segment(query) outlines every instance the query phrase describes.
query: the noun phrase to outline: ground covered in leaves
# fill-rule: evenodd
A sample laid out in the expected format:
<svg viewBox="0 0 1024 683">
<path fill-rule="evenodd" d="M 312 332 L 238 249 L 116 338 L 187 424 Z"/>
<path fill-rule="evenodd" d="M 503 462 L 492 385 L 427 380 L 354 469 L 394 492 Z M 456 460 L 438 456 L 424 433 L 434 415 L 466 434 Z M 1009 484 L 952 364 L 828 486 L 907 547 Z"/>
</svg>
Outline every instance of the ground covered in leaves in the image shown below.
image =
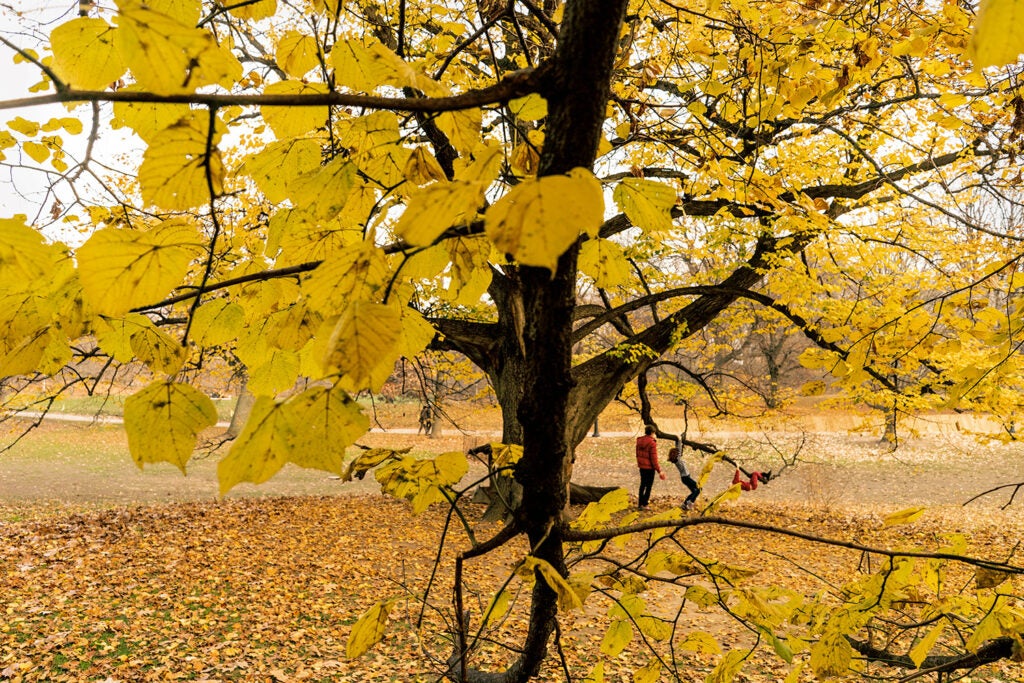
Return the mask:
<svg viewBox="0 0 1024 683">
<path fill-rule="evenodd" d="M 224 500 L 215 498 L 214 457 L 196 462 L 188 478 L 157 468 L 138 473 L 121 453 L 122 439 L 114 428 L 47 426 L 0 460 L 0 669 L 0 681 L 434 681 L 447 646 L 440 638 L 450 606 L 451 556 L 468 545 L 456 528 L 441 557 L 441 570 L 430 591 L 440 610 L 423 613 L 410 597 L 426 591 L 447 517 L 441 505 L 414 517 L 406 504 L 379 496 L 370 480 L 346 483 L 319 473 L 289 471 L 268 488 L 239 490 Z M 963 531 L 972 538 L 971 554 L 1003 560 L 1013 555 L 1024 528 L 1018 505 L 1003 510 L 1009 491 L 962 506 L 969 497 L 998 485 L 1024 479 L 1024 455 L 1019 447 L 980 443 L 955 434 L 921 434 L 892 453 L 865 435 L 795 432 L 783 434 L 713 434 L 745 466 L 769 469 L 800 448 L 802 461 L 769 486 L 726 506 L 730 516 L 878 546 L 937 548 L 946 532 Z M 857 553 L 749 531 L 702 526 L 685 530 L 688 551 L 758 571 L 751 581 L 812 592 L 830 589 L 855 575 L 865 558 Z M 553 658 L 545 680 L 563 680 L 562 667 L 583 677 L 600 657 L 599 644 L 609 622 L 607 604 L 596 599 L 562 621 L 562 659 Z M 587 440 L 577 458 L 579 481 L 635 488 L 630 435 Z M 470 564 L 467 576 L 471 611 L 478 616 L 526 549 L 516 546 Z M 355 621 L 375 602 L 394 595 L 391 629 L 383 642 L 358 660 L 347 660 L 346 643 Z M 748 645 L 749 635 L 721 613 L 686 607 L 679 628 L 712 632 L 724 647 Z M 423 452 L 462 449 L 486 437 L 459 432 L 436 439 L 397 433 L 373 435 L 374 445 L 411 443 Z M 745 666 L 740 680 L 781 681 L 788 667 L 767 655 Z M 715 655 L 677 652 L 686 680 L 701 681 L 714 665 Z M 652 515 L 678 504 L 685 492 L 677 480 L 656 483 Z M 608 681 L 624 681 L 647 657 L 626 653 L 606 663 Z M 925 515 L 913 526 L 883 527 L 883 516 L 911 505 L 928 505 Z M 729 485 L 731 468 L 715 470 L 707 488 L 710 496 Z M 499 632 L 511 636 L 523 626 L 522 610 L 514 608 Z M 1009 664 L 989 680 L 1024 680 L 1021 664 Z M 679 602 L 669 592 L 661 609 L 670 617 Z M 482 514 L 482 506 L 469 506 L 470 517 Z M 691 452 L 691 469 L 703 463 Z M 484 537 L 498 528 L 483 526 Z"/>
<path fill-rule="evenodd" d="M 357 661 L 346 659 L 346 640 L 356 618 L 379 599 L 424 591 L 444 516 L 440 506 L 413 518 L 404 503 L 373 497 L 286 497 L 125 507 L 94 511 L 28 510 L 23 521 L 13 521 L 10 507 L 0 530 L 0 600 L 7 611 L 0 632 L 0 680 L 403 681 L 437 680 L 436 665 L 418 646 L 415 625 L 419 613 L 413 600 L 395 603 L 393 628 L 383 643 Z M 753 580 L 814 591 L 853 575 L 861 558 L 851 551 L 824 551 L 809 544 L 713 526 L 688 530 L 687 547 L 694 552 L 760 571 Z M 831 536 L 888 544 L 932 544 L 951 524 L 941 513 L 932 513 L 916 526 L 884 529 L 877 514 L 838 516 L 810 508 L 740 503 L 732 505 L 728 514 Z M 569 669 L 581 675 L 593 665 L 607 621 L 605 607 L 568 615 L 563 626 L 563 649 Z M 1024 530 L 1024 525 L 1008 516 L 992 524 L 964 519 L 976 543 L 973 551 L 1003 558 Z M 717 613 L 694 610 L 684 614 L 681 627 L 713 631 L 725 647 L 743 644 L 744 633 Z M 511 549 L 470 568 L 469 583 L 483 592 L 475 598 L 484 601 L 515 560 Z M 773 680 L 785 673 L 782 663 L 767 658 L 745 669 L 747 680 Z M 421 636 L 437 655 L 444 652 L 433 631 L 442 621 L 428 613 Z M 698 681 L 713 667 L 713 657 L 691 655 L 686 667 Z M 645 660 L 624 655 L 609 663 L 608 673 L 630 671 Z M 444 583 L 433 588 L 442 607 L 447 603 Z M 514 631 L 520 625 L 515 617 L 503 629 Z M 486 605 L 473 603 L 476 614 Z"/>
</svg>

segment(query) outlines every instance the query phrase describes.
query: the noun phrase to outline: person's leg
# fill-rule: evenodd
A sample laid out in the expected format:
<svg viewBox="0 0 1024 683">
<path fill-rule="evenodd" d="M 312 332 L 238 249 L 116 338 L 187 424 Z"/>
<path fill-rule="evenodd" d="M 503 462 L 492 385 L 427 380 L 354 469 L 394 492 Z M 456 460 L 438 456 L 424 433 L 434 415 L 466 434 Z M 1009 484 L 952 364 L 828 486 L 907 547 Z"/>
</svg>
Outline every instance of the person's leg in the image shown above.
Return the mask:
<svg viewBox="0 0 1024 683">
<path fill-rule="evenodd" d="M 682 475 L 681 478 L 682 482 L 690 491 L 690 495 L 685 499 L 684 504 L 689 505 L 694 503 L 702 491 L 695 480 L 690 475 Z"/>
<path fill-rule="evenodd" d="M 653 486 L 655 471 L 652 469 L 640 469 L 640 485 L 638 497 L 638 505 L 641 507 L 647 507 Z"/>
</svg>

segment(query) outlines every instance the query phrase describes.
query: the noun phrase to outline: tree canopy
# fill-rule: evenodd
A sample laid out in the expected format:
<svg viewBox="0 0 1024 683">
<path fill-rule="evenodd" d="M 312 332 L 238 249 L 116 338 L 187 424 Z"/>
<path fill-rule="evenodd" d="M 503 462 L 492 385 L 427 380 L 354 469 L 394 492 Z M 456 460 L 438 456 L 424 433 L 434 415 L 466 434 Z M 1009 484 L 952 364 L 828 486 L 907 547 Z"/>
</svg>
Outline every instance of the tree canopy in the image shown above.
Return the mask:
<svg viewBox="0 0 1024 683">
<path fill-rule="evenodd" d="M 1009 416 L 1020 402 L 1019 305 L 1018 150 L 1024 119 L 1018 67 L 979 69 L 1014 58 L 993 18 L 1015 3 L 991 3 L 983 15 L 995 37 L 972 42 L 972 3 L 951 2 L 517 2 L 347 3 L 330 0 L 252 0 L 228 4 L 183 0 L 122 0 L 57 24 L 40 50 L 3 36 L 16 61 L 40 75 L 32 94 L 0 104 L 4 108 L 66 102 L 68 115 L 40 122 L 17 115 L 0 135 L 5 165 L 39 168 L 49 188 L 50 219 L 9 216 L 0 221 L 0 376 L 12 391 L 52 374 L 91 388 L 121 368 L 143 363 L 151 380 L 125 403 L 126 427 L 136 463 L 169 462 L 185 470 L 199 433 L 216 421 L 212 403 L 192 382 L 213 358 L 229 356 L 243 365 L 257 402 L 244 429 L 220 464 L 221 488 L 269 479 L 287 462 L 339 473 L 383 465 L 385 487 L 422 505 L 451 499 L 466 460 L 449 453 L 429 462 L 373 451 L 348 464 L 344 455 L 370 425 L 351 396 L 381 387 L 398 361 L 429 349 L 460 351 L 487 375 L 502 406 L 505 433 L 491 466 L 513 472 L 523 495 L 504 531 L 461 555 L 460 563 L 524 533 L 532 549 L 523 573 L 534 574 L 530 629 L 507 671 L 474 672 L 461 613 L 448 675 L 457 680 L 518 681 L 537 674 L 560 610 L 580 600 L 568 586 L 567 544 L 610 538 L 620 531 L 571 528 L 564 519 L 574 448 L 603 408 L 631 382 L 676 353 L 701 353 L 703 330 L 750 306 L 806 335 L 805 364 L 826 371 L 852 395 L 906 409 L 967 404 Z M 103 148 L 109 129 L 129 131 L 142 153 L 116 160 Z M 852 619 L 833 621 L 824 641 L 836 645 L 865 624 Z M 819 675 L 841 673 L 850 660 L 814 659 Z M 68 135 L 87 137 L 81 154 L 69 154 Z M 701 387 L 702 369 L 677 363 Z M 723 663 L 722 677 L 740 665 L 735 657 Z"/>
</svg>

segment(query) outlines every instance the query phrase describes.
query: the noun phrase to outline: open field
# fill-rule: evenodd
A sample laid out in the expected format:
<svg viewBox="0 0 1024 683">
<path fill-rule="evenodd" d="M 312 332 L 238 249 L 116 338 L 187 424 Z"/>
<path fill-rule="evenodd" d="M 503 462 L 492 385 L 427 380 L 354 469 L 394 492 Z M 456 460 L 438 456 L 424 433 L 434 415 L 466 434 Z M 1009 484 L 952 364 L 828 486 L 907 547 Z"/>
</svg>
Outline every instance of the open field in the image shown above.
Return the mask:
<svg viewBox="0 0 1024 683">
<path fill-rule="evenodd" d="M 0 631 L 0 680 L 39 681 L 436 681 L 436 664 L 417 647 L 414 603 L 397 601 L 390 635 L 367 656 L 351 662 L 345 656 L 346 639 L 357 617 L 379 599 L 424 590 L 444 520 L 441 506 L 413 518 L 406 505 L 380 496 L 372 479 L 345 483 L 324 473 L 288 468 L 262 487 L 241 486 L 224 499 L 216 498 L 215 455 L 195 459 L 186 478 L 170 465 L 139 469 L 130 461 L 122 431 L 117 426 L 53 422 L 30 434 L 0 458 L 0 600 L 7 620 Z M 1007 497 L 989 496 L 964 507 L 967 498 L 997 485 L 1024 480 L 1024 447 L 978 442 L 938 420 L 890 453 L 872 435 L 839 429 L 839 417 L 822 421 L 833 429 L 811 431 L 805 422 L 777 422 L 773 432 L 708 430 L 698 436 L 724 446 L 747 467 L 772 468 L 800 446 L 800 463 L 769 485 L 726 505 L 727 515 L 869 544 L 933 547 L 946 532 L 963 531 L 972 537 L 971 553 L 1005 560 L 1024 531 L 1020 506 L 999 510 Z M 783 584 L 806 592 L 828 591 L 857 575 L 860 554 L 717 527 L 694 527 L 684 535 L 688 551 L 757 570 L 754 585 Z M 411 433 L 417 406 L 393 407 L 380 420 L 390 431 L 375 431 L 360 441 L 368 445 L 410 445 L 422 453 L 462 450 L 493 437 L 497 424 L 489 414 L 459 416 L 474 432 L 448 428 L 435 440 Z M 588 438 L 577 452 L 576 479 L 582 483 L 636 487 L 631 435 Z M 588 602 L 588 609 L 565 617 L 563 640 L 567 666 L 574 675 L 584 675 L 598 658 L 597 646 L 608 624 L 607 604 Z M 477 615 L 524 548 L 510 548 L 469 568 Z M 680 622 L 683 629 L 710 631 L 724 647 L 749 645 L 748 635 L 720 613 L 688 607 Z M 743 668 L 742 681 L 781 681 L 789 668 L 776 658 L 760 655 Z M 672 477 L 655 485 L 653 513 L 669 509 L 683 498 L 684 488 Z M 929 506 L 914 526 L 882 528 L 882 516 L 913 505 Z M 626 654 L 607 662 L 607 681 L 625 681 L 644 658 Z M 703 681 L 717 657 L 685 653 L 680 661 L 692 681 Z M 999 682 L 1024 679 L 1021 664 L 1007 664 L 972 680 Z M 711 496 L 728 486 L 732 470 L 719 465 L 704 491 Z M 428 618 L 423 633 L 434 654 L 444 654 L 430 634 L 443 628 L 436 615 Z M 638 426 L 611 416 L 600 425 L 603 433 L 634 430 Z M 442 561 L 467 543 L 456 533 Z M 503 627 L 506 634 L 521 625 L 521 613 Z M 447 604 L 444 583 L 435 587 L 438 603 Z M 543 680 L 561 680 L 559 670 L 551 668 Z M 686 455 L 694 470 L 702 464 L 696 455 Z M 668 593 L 663 610 L 678 602 Z"/>
</svg>

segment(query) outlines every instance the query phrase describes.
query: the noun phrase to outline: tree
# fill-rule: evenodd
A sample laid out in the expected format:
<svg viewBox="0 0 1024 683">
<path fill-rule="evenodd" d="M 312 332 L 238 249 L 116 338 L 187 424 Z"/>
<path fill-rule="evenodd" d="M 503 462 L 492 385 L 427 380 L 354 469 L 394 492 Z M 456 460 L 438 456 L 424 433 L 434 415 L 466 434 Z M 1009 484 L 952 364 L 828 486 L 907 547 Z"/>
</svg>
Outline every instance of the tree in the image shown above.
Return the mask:
<svg viewBox="0 0 1024 683">
<path fill-rule="evenodd" d="M 446 500 L 458 510 L 466 459 L 449 453 L 423 463 L 398 452 L 367 452 L 345 466 L 345 451 L 369 425 L 349 395 L 382 386 L 398 359 L 432 349 L 460 351 L 488 375 L 501 406 L 505 430 L 491 466 L 513 474 L 523 493 L 509 523 L 492 538 L 472 543 L 457 559 L 449 679 L 521 682 L 538 674 L 562 610 L 594 586 L 568 564 L 603 559 L 604 542 L 622 534 L 735 522 L 712 515 L 606 526 L 625 501 L 614 495 L 572 525 L 566 520 L 573 451 L 609 401 L 669 352 L 747 300 L 785 317 L 819 349 L 805 358 L 850 388 L 912 395 L 916 401 L 971 400 L 1015 373 L 1019 313 L 995 294 L 1014 291 L 1017 234 L 970 221 L 962 210 L 1016 182 L 1013 160 L 1024 123 L 1014 70 L 974 73 L 964 61 L 971 11 L 959 4 L 715 2 L 693 6 L 640 2 L 345 4 L 332 0 L 261 0 L 225 5 L 188 0 L 119 0 L 117 14 L 67 20 L 50 34 L 51 58 L 2 40 L 43 77 L 39 94 L 7 102 L 5 108 L 60 102 L 92 105 L 48 122 L 14 119 L 0 145 L 57 173 L 53 191 L 95 172 L 101 179 L 102 202 L 63 198 L 53 216 L 90 234 L 79 247 L 44 241 L 23 216 L 0 223 L 2 377 L 65 373 L 75 383 L 84 363 L 145 364 L 154 380 L 125 404 L 126 427 L 136 462 L 170 461 L 184 470 L 198 433 L 216 419 L 209 399 L 189 384 L 211 347 L 227 345 L 244 366 L 255 401 L 248 424 L 219 466 L 222 489 L 268 479 L 286 462 L 359 476 L 375 466 L 384 487 L 420 506 Z M 508 667 L 495 673 L 474 669 L 475 639 L 461 600 L 461 565 L 522 535 L 531 549 L 520 565 L 531 586 L 529 628 Z M 887 557 L 876 604 L 859 612 L 843 604 L 825 622 L 809 661 L 821 676 L 846 672 L 854 649 L 873 659 L 891 655 L 853 637 L 866 626 L 878 627 L 919 558 L 960 561 L 987 571 L 1018 572 L 1019 567 L 945 554 L 865 550 Z M 135 174 L 116 183 L 101 177 L 94 142 L 106 121 L 131 129 L 145 144 Z M 733 569 L 677 558 L 646 566 L 643 552 L 629 571 L 706 577 L 720 587 L 711 602 L 737 599 Z M 369 613 L 349 645 L 354 654 L 372 644 L 387 613 L 383 603 Z M 83 157 L 71 163 L 56 130 L 79 131 L 85 119 L 92 130 Z M 1008 617 L 984 629 L 998 658 L 1012 650 Z M 616 633 L 661 629 L 640 607 L 616 626 Z M 728 653 L 717 670 L 724 681 L 742 665 L 742 654 Z M 637 589 L 606 571 L 624 605 Z M 774 634 L 766 614 L 749 613 L 756 632 Z M 573 348 L 586 339 L 588 355 L 574 363 Z M 299 376 L 311 379 L 308 389 L 290 394 Z M 576 306 L 583 289 L 594 293 L 588 306 Z M 895 364 L 912 382 L 893 381 Z M 962 619 L 984 619 L 964 606 Z M 952 655 L 935 666 L 959 667 Z"/>
</svg>

